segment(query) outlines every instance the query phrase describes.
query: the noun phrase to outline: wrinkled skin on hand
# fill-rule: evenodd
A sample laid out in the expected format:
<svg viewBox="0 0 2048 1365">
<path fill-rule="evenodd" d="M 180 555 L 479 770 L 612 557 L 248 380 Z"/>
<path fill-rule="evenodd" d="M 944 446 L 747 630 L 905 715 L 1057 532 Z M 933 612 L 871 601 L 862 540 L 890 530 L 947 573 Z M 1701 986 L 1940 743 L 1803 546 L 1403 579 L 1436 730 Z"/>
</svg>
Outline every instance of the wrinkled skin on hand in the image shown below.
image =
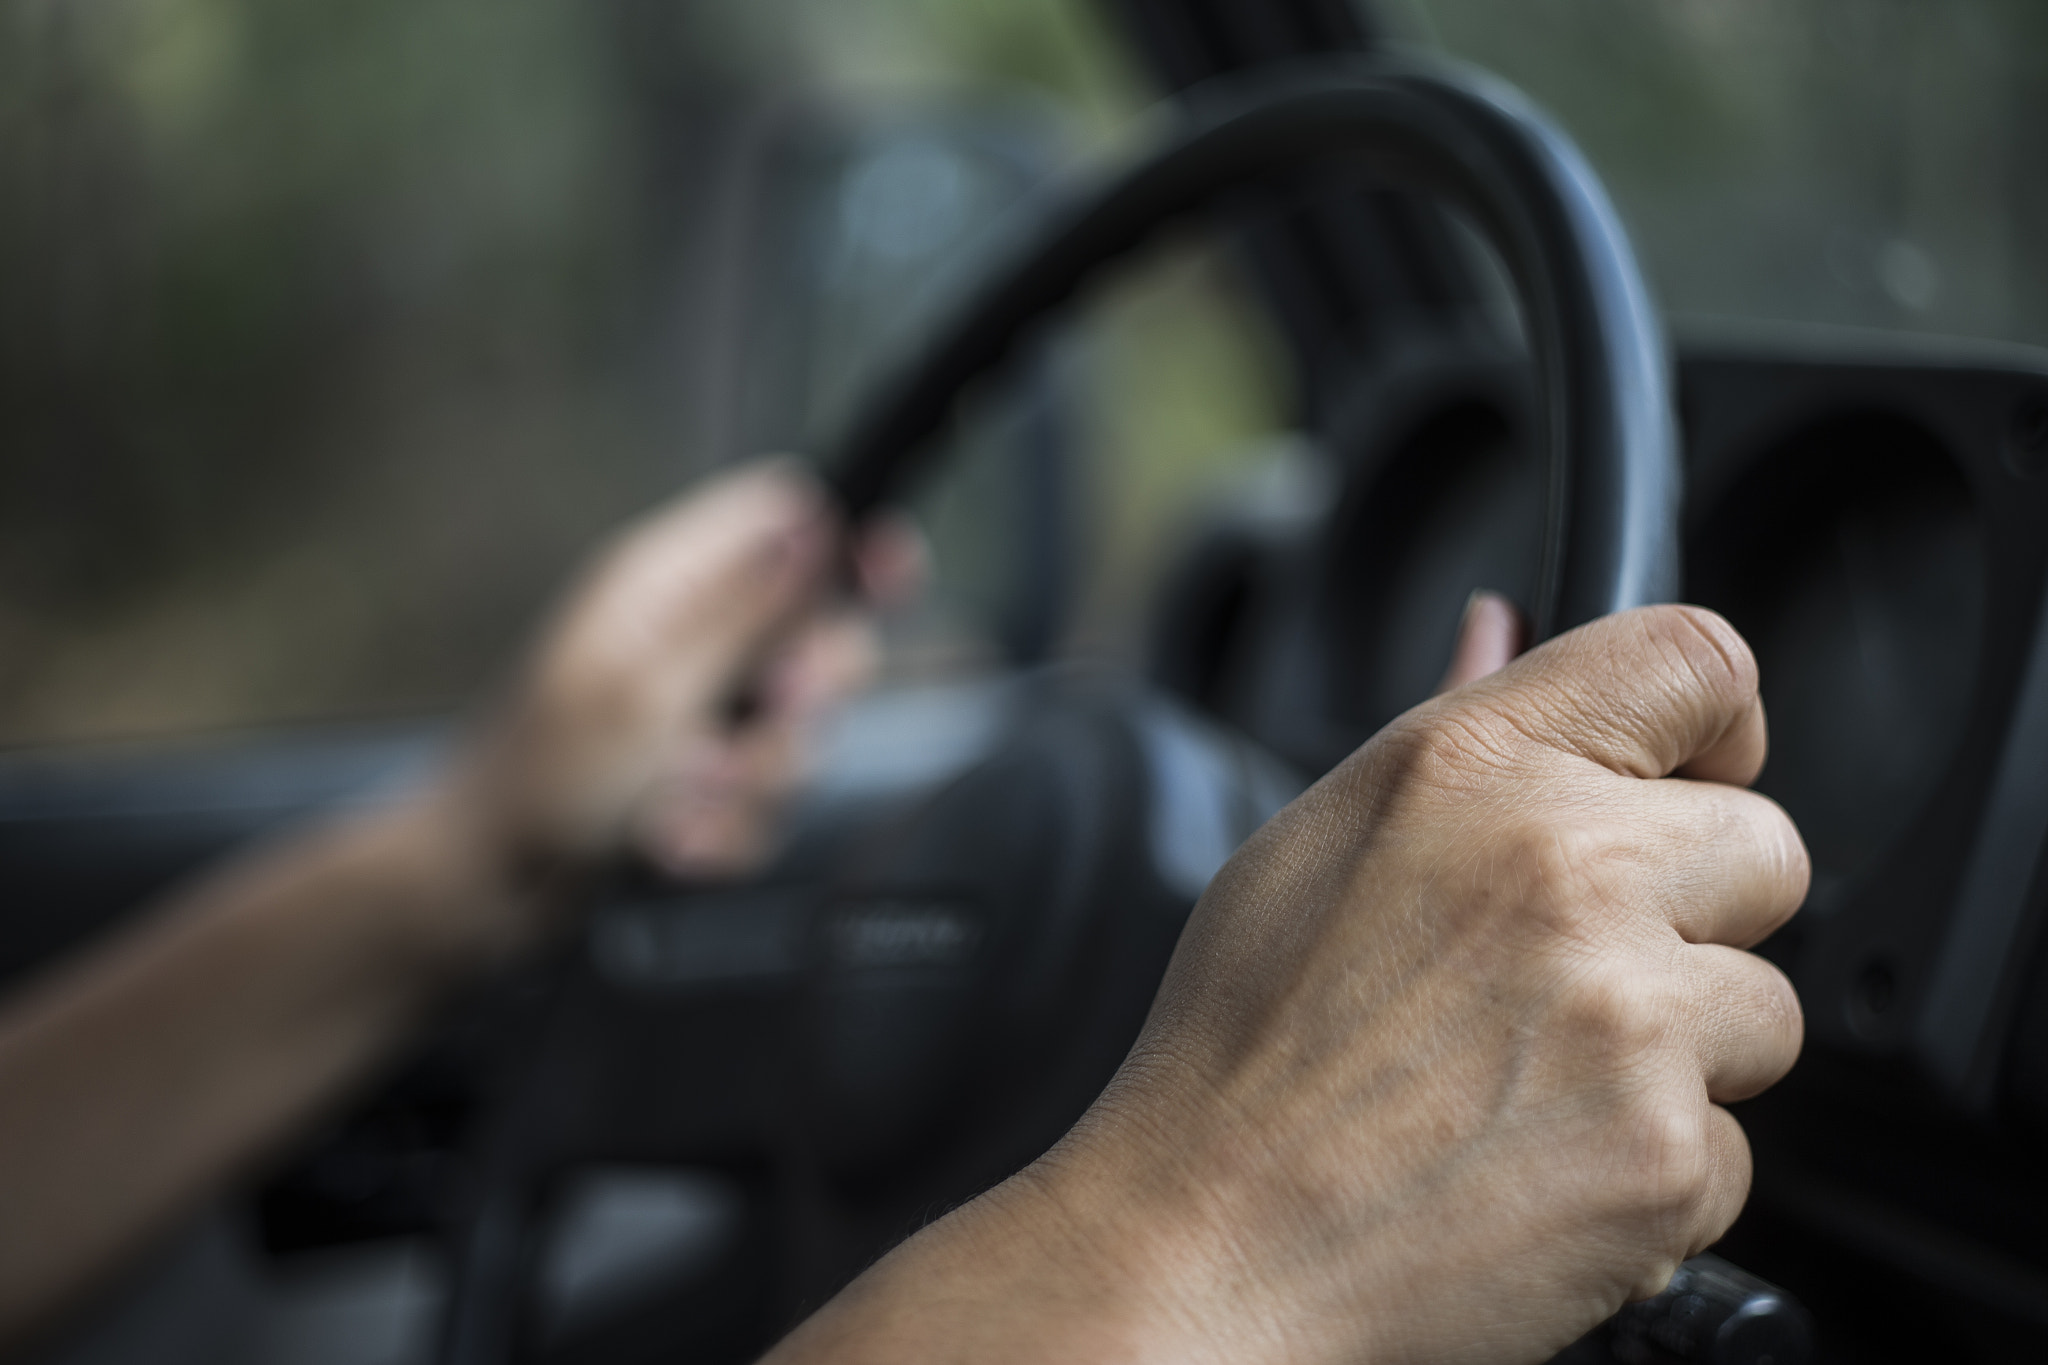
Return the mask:
<svg viewBox="0 0 2048 1365">
<path fill-rule="evenodd" d="M 1254 1362 L 1542 1361 L 1633 1298 L 1660 1290 L 1679 1260 L 1714 1242 L 1741 1209 L 1751 1172 L 1745 1136 L 1722 1104 L 1758 1093 L 1791 1067 L 1803 1035 L 1797 998 L 1779 970 L 1745 950 L 1781 924 L 1804 899 L 1809 863 L 1796 829 L 1776 804 L 1745 789 L 1765 759 L 1765 727 L 1751 652 L 1721 618 L 1674 606 L 1629 612 L 1576 630 L 1399 718 L 1258 833 L 1219 874 L 1192 917 L 1138 1045 L 1090 1114 L 1040 1163 L 907 1243 L 786 1345 L 787 1360 L 1088 1359 Z M 1513 654 L 1496 629 L 1494 647 L 1460 647 L 1469 677 Z"/>
<path fill-rule="evenodd" d="M 1304 1321 L 1358 1321 L 1376 1359 L 1542 1358 L 1632 1298 L 1657 1292 L 1680 1260 L 1714 1242 L 1740 1210 L 1750 1177 L 1746 1141 L 1722 1103 L 1755 1095 L 1792 1065 L 1801 1039 L 1800 1008 L 1784 975 L 1745 949 L 1778 927 L 1804 899 L 1809 866 L 1795 827 L 1772 801 L 1744 790 L 1764 761 L 1765 730 L 1750 653 L 1726 622 L 1701 611 L 1659 608 L 1595 624 L 1397 721 L 1259 835 L 1217 878 L 1183 941 L 1146 1034 L 1089 1127 L 1111 1144 L 1137 1136 L 1170 1152 L 1166 1176 L 1226 1225 L 1237 1256 L 1259 1264 L 1256 1292 L 1276 1333 Z"/>
</svg>

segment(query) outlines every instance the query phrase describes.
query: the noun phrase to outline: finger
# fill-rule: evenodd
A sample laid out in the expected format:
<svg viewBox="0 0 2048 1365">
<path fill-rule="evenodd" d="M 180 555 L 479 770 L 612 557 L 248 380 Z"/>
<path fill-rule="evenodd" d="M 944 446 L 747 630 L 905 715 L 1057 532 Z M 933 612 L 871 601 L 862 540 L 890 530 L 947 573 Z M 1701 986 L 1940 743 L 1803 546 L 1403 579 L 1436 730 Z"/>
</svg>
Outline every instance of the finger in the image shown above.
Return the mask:
<svg viewBox="0 0 2048 1365">
<path fill-rule="evenodd" d="M 699 578 L 707 568 L 721 568 L 788 537 L 818 534 L 828 529 L 831 518 L 828 498 L 816 480 L 794 461 L 780 458 L 756 461 L 696 485 L 630 524 L 616 539 L 610 552 L 597 564 L 597 578 L 655 580 Z"/>
<path fill-rule="evenodd" d="M 777 841 L 783 811 L 801 781 L 804 753 L 793 726 L 750 727 L 743 737 L 706 739 L 694 748 L 669 778 L 656 784 L 639 804 L 633 823 L 634 842 L 643 855 L 675 875 L 703 878 L 734 876 L 757 870 Z"/>
<path fill-rule="evenodd" d="M 853 548 L 855 565 L 863 596 L 872 604 L 885 608 L 899 607 L 912 601 L 921 593 L 930 573 L 930 550 L 928 541 L 912 518 L 900 513 L 880 513 L 861 528 Z"/>
<path fill-rule="evenodd" d="M 813 732 L 826 712 L 873 675 L 873 633 L 864 615 L 842 612 L 814 618 L 778 648 L 759 685 L 760 703 L 744 723 L 722 729 L 693 746 L 641 803 L 634 836 L 642 853 L 674 875 L 720 879 L 756 870 L 776 843 L 785 810 L 809 774 Z"/>
<path fill-rule="evenodd" d="M 1751 1149 L 1738 1119 L 1717 1103 L 1709 1105 L 1703 1120 L 1711 1174 L 1709 1192 L 1695 1218 L 1692 1237 L 1683 1251 L 1684 1258 L 1695 1256 L 1719 1242 L 1740 1215 L 1749 1195 L 1753 1170 Z"/>
<path fill-rule="evenodd" d="M 633 842 L 642 856 L 674 877 L 692 880 L 728 880 L 758 872 L 772 854 L 777 824 L 774 811 L 761 810 L 742 802 L 707 803 L 685 799 L 651 806 L 636 819 Z"/>
<path fill-rule="evenodd" d="M 1708 943 L 1687 950 L 1686 970 L 1693 1006 L 1695 1042 L 1708 1097 L 1718 1104 L 1752 1098 L 1783 1078 L 1797 1059 L 1803 1042 L 1803 1014 L 1790 980 L 1774 964 L 1743 950 Z"/>
<path fill-rule="evenodd" d="M 1754 782 L 1762 770 L 1768 754 L 1768 728 L 1764 705 L 1759 694 L 1715 744 L 1680 765 L 1675 771 L 1683 777 L 1744 787 Z"/>
<path fill-rule="evenodd" d="M 1675 779 L 1630 790 L 1627 800 L 1661 834 L 1655 866 L 1643 866 L 1643 896 L 1661 904 L 1667 922 L 1689 943 L 1749 948 L 1779 929 L 1802 905 L 1810 885 L 1811 860 L 1795 825 L 1779 804 L 1757 793 L 1720 784 Z"/>
<path fill-rule="evenodd" d="M 1679 1209 L 1677 1221 L 1654 1227 L 1657 1244 L 1644 1248 L 1648 1255 L 1641 1276 L 1626 1295 L 1635 1303 L 1650 1299 L 1666 1291 L 1681 1261 L 1692 1257 L 1719 1241 L 1740 1214 L 1748 1196 L 1753 1164 L 1747 1139 L 1738 1122 L 1726 1109 L 1697 1097 L 1701 1174 L 1702 1184 L 1698 1196 Z"/>
<path fill-rule="evenodd" d="M 1645 607 L 1596 620 L 1538 646 L 1472 690 L 1474 700 L 1489 706 L 1520 731 L 1549 746 L 1637 777 L 1662 777 L 1677 771 L 1702 779 L 1746 785 L 1761 767 L 1766 742 L 1754 657 L 1738 633 L 1717 613 L 1690 606 Z"/>
<path fill-rule="evenodd" d="M 664 585 L 677 609 L 667 618 L 671 642 L 725 668 L 755 663 L 781 632 L 814 603 L 827 586 L 840 533 L 819 487 L 794 466 L 769 462 L 738 474 L 674 518 L 650 526 L 651 558 L 659 556 L 669 569 Z"/>
<path fill-rule="evenodd" d="M 873 620 L 865 613 L 847 610 L 816 614 L 791 631 L 764 666 L 761 691 L 763 704 L 755 723 L 807 726 L 873 681 L 880 669 L 880 643 Z"/>
<path fill-rule="evenodd" d="M 822 489 L 791 462 L 758 463 L 708 483 L 642 521 L 599 561 L 582 591 L 577 594 L 546 654 L 574 674 L 678 716 L 751 692 L 747 684 L 781 635 L 830 591 L 838 528 Z"/>
<path fill-rule="evenodd" d="M 1522 651 L 1525 633 L 1520 614 L 1509 600 L 1497 593 L 1479 589 L 1469 597 L 1461 619 L 1452 659 L 1436 691 L 1440 696 L 1498 671 Z"/>
</svg>

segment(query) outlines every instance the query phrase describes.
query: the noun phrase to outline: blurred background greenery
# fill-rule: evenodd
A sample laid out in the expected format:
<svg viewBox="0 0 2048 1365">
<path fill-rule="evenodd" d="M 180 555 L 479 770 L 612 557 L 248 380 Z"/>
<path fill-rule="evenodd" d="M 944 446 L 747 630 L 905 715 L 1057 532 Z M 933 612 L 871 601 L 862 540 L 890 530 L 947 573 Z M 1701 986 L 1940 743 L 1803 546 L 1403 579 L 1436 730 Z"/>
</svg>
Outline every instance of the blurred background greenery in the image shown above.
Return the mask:
<svg viewBox="0 0 2048 1365">
<path fill-rule="evenodd" d="M 868 363 L 890 300 L 872 286 L 832 328 L 817 324 L 831 278 L 802 233 L 755 230 L 819 217 L 765 183 L 829 143 L 843 170 L 876 127 L 1001 125 L 975 155 L 1010 167 L 972 216 L 993 222 L 1030 179 L 1111 149 L 1150 99 L 1101 11 L 1084 0 L 169 0 L 0 0 L 0 743 L 156 733 L 445 709 L 488 683 L 573 557 L 606 527 L 753 444 L 813 439 Z M 1844 323 L 2048 343 L 2048 6 L 2018 0 L 1391 0 L 1381 12 L 1406 38 L 1494 67 L 1554 110 L 1611 182 L 1665 304 L 1676 313 Z M 1225 254 L 1193 242 L 1166 253 L 1095 306 L 1051 369 L 1079 423 L 1074 648 L 1131 656 L 1145 597 L 1179 525 L 1235 472 L 1273 457 L 1289 401 L 1275 351 Z M 810 330 L 805 381 L 762 384 L 757 370 L 791 370 L 789 345 L 764 351 L 758 314 L 778 309 Z M 935 507 L 942 571 L 974 549 Z M 822 282 L 791 309 L 791 280 Z"/>
</svg>

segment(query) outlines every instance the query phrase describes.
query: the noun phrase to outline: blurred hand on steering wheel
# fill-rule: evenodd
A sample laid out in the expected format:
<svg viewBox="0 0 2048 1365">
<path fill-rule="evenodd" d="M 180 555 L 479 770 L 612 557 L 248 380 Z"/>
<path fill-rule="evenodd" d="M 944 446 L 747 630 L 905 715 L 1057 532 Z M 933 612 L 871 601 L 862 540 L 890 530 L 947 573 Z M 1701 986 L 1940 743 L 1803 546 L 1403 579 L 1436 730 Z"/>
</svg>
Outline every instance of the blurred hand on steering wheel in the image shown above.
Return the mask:
<svg viewBox="0 0 2048 1365">
<path fill-rule="evenodd" d="M 763 462 L 709 482 L 622 533 L 571 592 L 501 703 L 429 782 L 387 805 L 343 815 L 241 855 L 0 1004 L 0 1327 L 0 1348 L 43 1320 L 281 1140 L 377 1063 L 449 986 L 558 929 L 581 875 L 630 844 L 680 875 L 723 876 L 751 867 L 770 848 L 775 815 L 799 779 L 805 736 L 829 703 L 860 681 L 873 662 L 867 600 L 901 596 L 919 577 L 918 542 L 899 525 L 865 533 L 852 549 L 823 492 L 792 464 Z M 843 587 L 850 558 L 860 591 Z"/>
<path fill-rule="evenodd" d="M 870 604 L 901 601 L 922 578 L 921 544 L 904 521 L 881 519 L 851 543 L 822 489 L 793 462 L 761 461 L 713 480 L 623 530 L 594 560 L 559 609 L 463 770 L 462 798 L 481 816 L 509 859 L 538 870 L 581 865 L 627 843 L 677 875 L 717 877 L 745 872 L 765 857 L 779 810 L 802 779 L 806 740 L 830 705 L 869 679 L 877 659 Z M 853 592 L 840 586 L 850 560 Z"/>
</svg>

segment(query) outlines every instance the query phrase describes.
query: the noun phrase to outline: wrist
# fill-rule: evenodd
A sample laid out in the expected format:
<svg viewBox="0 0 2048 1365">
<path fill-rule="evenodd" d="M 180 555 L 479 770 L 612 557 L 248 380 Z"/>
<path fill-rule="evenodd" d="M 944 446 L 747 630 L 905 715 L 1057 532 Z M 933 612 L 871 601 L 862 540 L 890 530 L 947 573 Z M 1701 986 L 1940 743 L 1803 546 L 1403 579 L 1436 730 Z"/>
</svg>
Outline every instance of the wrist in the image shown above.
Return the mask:
<svg viewBox="0 0 2048 1365">
<path fill-rule="evenodd" d="M 338 831 L 345 859 L 363 868 L 363 875 L 382 883 L 383 891 L 367 902 L 381 909 L 381 937 L 396 965 L 431 978 L 458 978 L 484 970 L 540 943 L 559 916 L 559 906 L 570 894 L 565 878 L 527 865 L 457 783 L 442 781 L 350 820 Z"/>
<path fill-rule="evenodd" d="M 1081 1360 L 1136 1365 L 1248 1364 L 1297 1358 L 1271 1315 L 1260 1311 L 1258 1294 L 1226 1226 L 1138 1153 L 1084 1125 L 1058 1148 L 1009 1180 L 929 1226 L 887 1256 L 784 1343 L 763 1365 L 969 1359 L 1013 1365 Z"/>
<path fill-rule="evenodd" d="M 1267 1266 L 1247 1251 L 1241 1194 L 1223 1174 L 1188 1159 L 1192 1126 L 1175 1132 L 1135 1119 L 1113 1090 L 1056 1148 L 1010 1183 L 1034 1189 L 1059 1240 L 1053 1249 L 1076 1277 L 1086 1277 L 1112 1295 L 1129 1345 L 1118 1360 L 1252 1365 L 1308 1358 L 1267 1291 Z"/>
</svg>

